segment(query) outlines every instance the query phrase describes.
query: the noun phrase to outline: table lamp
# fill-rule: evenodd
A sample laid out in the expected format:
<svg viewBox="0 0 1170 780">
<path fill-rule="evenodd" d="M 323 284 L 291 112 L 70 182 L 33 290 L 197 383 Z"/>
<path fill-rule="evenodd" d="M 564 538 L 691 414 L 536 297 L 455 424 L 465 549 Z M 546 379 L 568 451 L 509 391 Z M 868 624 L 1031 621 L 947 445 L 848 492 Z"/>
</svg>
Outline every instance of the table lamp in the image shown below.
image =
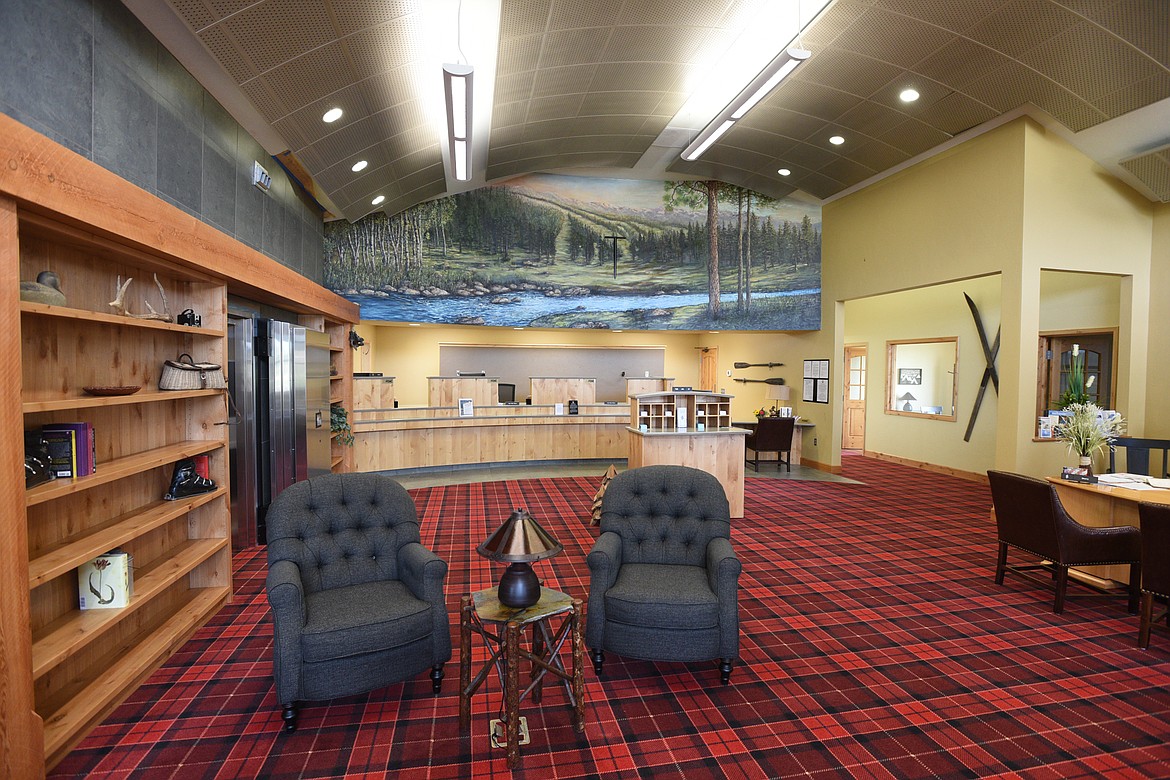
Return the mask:
<svg viewBox="0 0 1170 780">
<path fill-rule="evenodd" d="M 479 554 L 493 561 L 509 563 L 498 584 L 498 598 L 504 605 L 515 608 L 525 608 L 533 605 L 540 599 L 540 582 L 529 563 L 555 556 L 563 550 L 563 545 L 557 541 L 522 507 L 511 512 L 511 516 L 476 549 Z"/>
<path fill-rule="evenodd" d="M 766 389 L 765 399 L 769 401 L 788 401 L 791 395 L 789 385 L 777 385 L 769 384 Z M 776 406 L 773 403 L 772 408 L 774 414 Z"/>
<path fill-rule="evenodd" d="M 897 401 L 904 401 L 905 403 L 901 410 L 909 412 L 914 410 L 913 409 L 911 402 L 917 400 L 917 399 L 908 391 L 897 397 Z"/>
</svg>

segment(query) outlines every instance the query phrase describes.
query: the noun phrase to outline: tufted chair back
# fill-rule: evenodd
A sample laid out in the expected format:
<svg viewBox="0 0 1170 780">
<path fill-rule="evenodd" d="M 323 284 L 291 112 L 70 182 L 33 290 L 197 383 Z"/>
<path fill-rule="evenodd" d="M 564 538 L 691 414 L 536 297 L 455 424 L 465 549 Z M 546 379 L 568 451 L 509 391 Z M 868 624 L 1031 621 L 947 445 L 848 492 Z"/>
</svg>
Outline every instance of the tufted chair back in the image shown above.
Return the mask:
<svg viewBox="0 0 1170 780">
<path fill-rule="evenodd" d="M 709 473 L 689 467 L 673 465 L 659 465 L 633 469 L 617 475 L 610 483 L 603 498 L 600 526 L 602 532 L 614 532 L 622 538 L 622 562 L 628 563 L 704 565 L 708 542 L 715 538 L 730 539 L 730 516 L 728 499 L 718 479 Z"/>
<path fill-rule="evenodd" d="M 381 475 L 365 473 L 323 475 L 296 483 L 282 491 L 272 503 L 267 516 L 268 556 L 269 567 L 277 560 L 290 560 L 298 566 L 306 594 L 346 586 L 378 581 L 399 579 L 397 551 L 406 543 L 421 541 L 415 505 L 406 490 L 394 480 Z"/>
</svg>

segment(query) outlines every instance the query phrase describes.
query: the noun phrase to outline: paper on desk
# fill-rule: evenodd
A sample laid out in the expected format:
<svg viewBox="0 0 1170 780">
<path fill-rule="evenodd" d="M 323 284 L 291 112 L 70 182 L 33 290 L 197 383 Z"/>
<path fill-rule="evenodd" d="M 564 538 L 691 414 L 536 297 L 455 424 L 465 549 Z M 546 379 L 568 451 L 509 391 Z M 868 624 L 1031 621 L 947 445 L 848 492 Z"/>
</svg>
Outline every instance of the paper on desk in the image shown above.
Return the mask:
<svg viewBox="0 0 1170 780">
<path fill-rule="evenodd" d="M 1126 473 L 1098 474 L 1098 482 L 1102 484 L 1121 486 L 1135 490 L 1170 489 L 1170 479 L 1160 479 L 1138 474 Z"/>
</svg>

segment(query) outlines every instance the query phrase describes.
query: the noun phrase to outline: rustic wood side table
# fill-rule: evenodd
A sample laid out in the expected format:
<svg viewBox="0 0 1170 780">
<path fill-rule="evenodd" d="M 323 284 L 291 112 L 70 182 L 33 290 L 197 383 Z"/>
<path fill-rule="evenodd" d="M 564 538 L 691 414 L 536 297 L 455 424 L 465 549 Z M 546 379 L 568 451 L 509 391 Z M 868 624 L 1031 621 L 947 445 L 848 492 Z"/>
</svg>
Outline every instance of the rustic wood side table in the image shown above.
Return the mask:
<svg viewBox="0 0 1170 780">
<path fill-rule="evenodd" d="M 579 732 L 584 730 L 584 682 L 581 613 L 582 601 L 559 591 L 542 588 L 539 601 L 531 607 L 518 609 L 503 605 L 498 598 L 496 587 L 462 597 L 460 615 L 460 728 L 465 734 L 470 728 L 471 698 L 494 668 L 500 677 L 504 694 L 504 720 L 508 768 L 514 768 L 519 762 L 520 725 L 519 702 L 530 695 L 533 703 L 539 703 L 545 674 L 554 675 L 564 688 L 573 711 L 573 726 Z M 491 655 L 472 680 L 472 634 L 482 636 Z M 525 689 L 520 690 L 520 664 L 530 662 L 530 681 Z M 559 654 L 566 641 L 570 642 L 572 671 L 567 670 Z M 525 649 L 522 638 L 525 627 L 531 627 L 531 649 Z M 554 624 L 557 617 L 562 617 L 559 627 Z"/>
</svg>

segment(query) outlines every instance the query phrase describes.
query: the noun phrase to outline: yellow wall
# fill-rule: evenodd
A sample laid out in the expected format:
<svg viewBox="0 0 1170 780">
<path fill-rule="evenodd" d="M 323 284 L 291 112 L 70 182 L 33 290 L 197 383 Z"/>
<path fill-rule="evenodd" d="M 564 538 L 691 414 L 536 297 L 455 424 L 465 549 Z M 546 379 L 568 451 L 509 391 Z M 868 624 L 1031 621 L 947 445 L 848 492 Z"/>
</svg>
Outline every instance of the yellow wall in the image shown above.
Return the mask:
<svg viewBox="0 0 1170 780">
<path fill-rule="evenodd" d="M 847 302 L 845 306 L 845 343 L 868 345 L 865 450 L 968 472 L 982 472 L 994 458 L 996 417 L 998 400 L 993 386 L 987 388 L 970 442 L 962 441 L 986 365 L 974 321 L 963 295 L 968 294 L 977 305 L 990 341 L 994 339 L 1000 320 L 1000 281 L 997 275 Z M 887 368 L 887 341 L 944 337 L 958 337 L 958 367 L 956 371 L 956 421 L 903 417 L 886 413 L 886 396 L 889 379 Z"/>
<path fill-rule="evenodd" d="M 1150 311 L 1151 323 L 1148 353 L 1150 357 L 1147 368 L 1146 423 L 1144 432 L 1147 437 L 1170 438 L 1170 352 L 1170 204 L 1160 204 L 1155 208 L 1150 283 Z"/>
<path fill-rule="evenodd" d="M 838 365 L 843 343 L 869 343 L 871 367 L 867 419 L 867 449 L 975 472 L 995 467 L 1040 474 L 1055 472 L 1068 458 L 1058 445 L 1033 441 L 1036 422 L 1037 341 L 1040 330 L 1119 327 L 1118 407 L 1127 414 L 1136 433 L 1145 428 L 1147 374 L 1152 307 L 1164 332 L 1166 319 L 1150 297 L 1170 290 L 1170 271 L 1149 272 L 1155 245 L 1152 205 L 1032 120 L 1020 118 L 878 184 L 827 205 L 824 210 L 824 308 Z M 873 415 L 884 399 L 884 341 L 910 329 L 910 336 L 943 335 L 971 320 L 958 291 L 982 288 L 986 301 L 975 298 L 994 337 L 994 325 L 1002 318 L 1003 336 L 999 355 L 1000 397 L 988 392 L 970 444 L 960 440 L 984 366 L 972 325 L 968 339 L 960 335 L 959 424 Z M 1170 216 L 1159 208 L 1158 248 L 1164 266 L 1170 251 Z M 1095 274 L 1054 274 L 1049 271 L 1091 272 Z"/>
</svg>

